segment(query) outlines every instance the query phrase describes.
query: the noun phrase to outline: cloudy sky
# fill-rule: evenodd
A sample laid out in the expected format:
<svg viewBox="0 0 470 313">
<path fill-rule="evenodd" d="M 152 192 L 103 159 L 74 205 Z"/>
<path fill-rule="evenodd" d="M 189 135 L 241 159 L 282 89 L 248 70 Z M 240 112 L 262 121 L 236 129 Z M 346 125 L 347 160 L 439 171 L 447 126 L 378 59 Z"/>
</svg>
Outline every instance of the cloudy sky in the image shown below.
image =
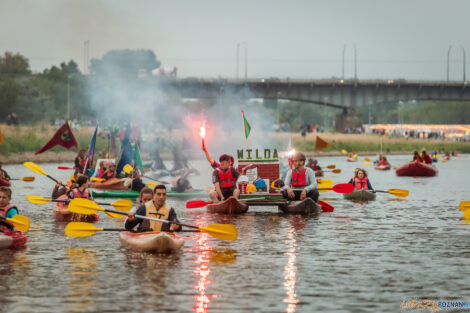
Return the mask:
<svg viewBox="0 0 470 313">
<path fill-rule="evenodd" d="M 371 0 L 283 1 L 267 0 L 187 0 L 127 0 L 0 0 L 0 53 L 7 51 L 19 52 L 29 58 L 33 71 L 40 71 L 55 64 L 73 59 L 83 68 L 84 60 L 84 41 L 90 41 L 90 58 L 100 58 L 111 49 L 152 49 L 166 69 L 177 65 L 179 77 L 236 77 L 236 46 L 240 43 L 240 77 L 245 75 L 244 53 L 247 47 L 248 78 L 319 78 L 342 77 L 342 49 L 346 45 L 345 77 L 354 77 L 354 44 L 357 51 L 357 74 L 359 78 L 446 80 L 446 61 L 449 45 L 453 45 L 450 55 L 450 79 L 461 80 L 463 73 L 463 47 L 470 53 L 469 21 L 470 0 L 397 0 L 393 1 Z"/>
</svg>

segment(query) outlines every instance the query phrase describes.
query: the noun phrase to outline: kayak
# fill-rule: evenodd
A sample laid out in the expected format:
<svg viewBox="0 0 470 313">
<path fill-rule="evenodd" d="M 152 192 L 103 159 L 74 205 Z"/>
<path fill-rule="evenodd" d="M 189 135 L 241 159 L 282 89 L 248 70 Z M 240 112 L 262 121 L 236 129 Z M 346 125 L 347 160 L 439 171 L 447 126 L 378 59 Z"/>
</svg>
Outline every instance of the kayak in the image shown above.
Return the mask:
<svg viewBox="0 0 470 313">
<path fill-rule="evenodd" d="M 117 190 L 111 191 L 97 191 L 93 190 L 91 195 L 95 198 L 119 198 L 134 199 L 139 196 L 139 192 L 130 190 L 128 191 L 121 191 Z M 167 191 L 167 197 L 197 197 L 209 194 L 203 190 L 192 190 L 194 191 L 182 192 L 182 193 L 174 191 Z"/>
<path fill-rule="evenodd" d="M 19 248 L 24 247 L 26 242 L 28 238 L 26 235 L 19 231 L 13 231 L 11 232 L 6 232 L 0 233 L 0 249 L 9 248 Z"/>
<path fill-rule="evenodd" d="M 357 162 L 357 158 L 349 158 L 348 156 L 347 161 L 350 162 Z"/>
<path fill-rule="evenodd" d="M 207 211 L 211 213 L 219 213 L 234 214 L 245 213 L 248 209 L 248 204 L 240 201 L 233 196 L 221 202 L 207 205 Z"/>
<path fill-rule="evenodd" d="M 94 182 L 90 184 L 90 187 L 93 188 L 101 190 L 121 190 L 123 191 L 127 189 L 124 185 L 124 180 L 122 180 L 118 178 L 112 178 L 102 182 Z"/>
<path fill-rule="evenodd" d="M 279 208 L 281 210 L 285 213 L 294 214 L 317 214 L 321 212 L 321 206 L 313 201 L 311 198 L 307 198 L 302 201 L 296 201 L 290 202 L 285 205 L 280 205 Z"/>
<path fill-rule="evenodd" d="M 168 253 L 173 252 L 179 250 L 183 247 L 184 243 L 183 238 L 175 233 L 171 232 L 149 232 L 137 233 L 129 231 L 121 231 L 119 234 L 119 239 L 123 246 L 132 250 L 139 251 L 162 253 Z"/>
<path fill-rule="evenodd" d="M 390 170 L 391 168 L 390 164 L 386 164 L 388 165 L 379 165 L 374 167 L 374 169 L 379 170 Z"/>
<path fill-rule="evenodd" d="M 403 165 L 402 165 L 396 169 L 396 175 L 399 176 L 436 176 L 438 171 L 436 168 L 430 165 L 418 162 L 410 162 Z"/>
<path fill-rule="evenodd" d="M 351 200 L 366 201 L 375 200 L 376 198 L 376 194 L 372 192 L 367 190 L 362 189 L 360 190 L 356 190 L 350 193 L 344 193 L 343 195 L 344 199 Z"/>
<path fill-rule="evenodd" d="M 98 214 L 84 214 L 74 213 L 68 210 L 68 205 L 62 202 L 56 202 L 56 208 L 54 208 L 53 213 L 55 220 L 59 222 L 68 222 L 72 221 L 77 222 L 96 222 L 99 218 Z M 68 197 L 65 194 L 56 199 L 59 200 L 64 200 Z"/>
<path fill-rule="evenodd" d="M 9 187 L 10 185 L 10 181 L 2 178 L 0 178 L 0 186 L 4 186 Z"/>
</svg>

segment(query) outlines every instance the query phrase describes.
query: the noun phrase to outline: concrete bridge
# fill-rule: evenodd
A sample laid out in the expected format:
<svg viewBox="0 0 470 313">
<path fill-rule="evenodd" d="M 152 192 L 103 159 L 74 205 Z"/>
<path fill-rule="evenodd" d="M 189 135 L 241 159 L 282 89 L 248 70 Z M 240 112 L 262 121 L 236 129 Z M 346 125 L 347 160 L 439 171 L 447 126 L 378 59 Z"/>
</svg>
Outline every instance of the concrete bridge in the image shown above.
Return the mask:
<svg viewBox="0 0 470 313">
<path fill-rule="evenodd" d="M 357 127 L 363 124 L 361 119 L 353 112 L 358 106 L 413 101 L 470 101 L 470 89 L 465 82 L 420 81 L 396 80 L 375 80 L 371 81 L 357 80 L 282 80 L 274 79 L 267 79 L 249 80 L 240 82 L 223 80 L 191 79 L 184 79 L 162 82 L 167 87 L 172 89 L 185 98 L 215 99 L 220 97 L 257 98 L 276 100 L 288 100 L 323 105 L 343 110 L 337 118 L 336 125 L 339 130 L 348 127 Z"/>
</svg>

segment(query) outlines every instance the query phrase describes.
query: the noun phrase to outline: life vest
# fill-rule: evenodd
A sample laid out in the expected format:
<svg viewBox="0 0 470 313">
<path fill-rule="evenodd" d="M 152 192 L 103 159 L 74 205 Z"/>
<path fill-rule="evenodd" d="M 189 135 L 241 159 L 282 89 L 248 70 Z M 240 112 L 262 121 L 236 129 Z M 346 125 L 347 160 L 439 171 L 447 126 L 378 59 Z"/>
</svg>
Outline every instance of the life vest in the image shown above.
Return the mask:
<svg viewBox="0 0 470 313">
<path fill-rule="evenodd" d="M 358 190 L 363 189 L 368 189 L 367 186 L 368 185 L 367 183 L 368 179 L 367 178 L 363 178 L 362 180 L 358 178 L 355 178 L 354 183 L 355 181 L 354 188 L 354 189 Z"/>
<path fill-rule="evenodd" d="M 294 168 L 292 171 L 292 187 L 305 187 L 306 185 L 306 168 L 305 168 L 299 173 L 297 173 Z"/>
<path fill-rule="evenodd" d="M 149 217 L 165 220 L 168 220 L 171 207 L 167 209 L 166 203 L 161 207 L 157 210 L 154 204 L 154 201 L 149 201 L 145 204 L 146 212 L 146 216 Z M 146 220 L 149 222 L 150 226 L 151 229 L 156 232 L 161 231 L 163 223 L 151 220 Z"/>
<path fill-rule="evenodd" d="M 105 171 L 103 169 L 99 168 L 98 171 L 98 178 L 102 178 L 103 174 L 104 176 Z"/>
<path fill-rule="evenodd" d="M 9 232 L 13 230 L 15 228 L 12 226 L 10 227 L 6 226 L 11 224 L 10 223 L 2 219 L 2 223 L 0 223 L 0 231 L 7 232 Z M 17 207 L 13 205 L 8 205 L 4 207 L 0 207 L 0 216 L 2 217 L 6 217 L 7 214 L 10 209 L 14 208 L 18 211 Z M 5 223 L 8 225 L 3 224 Z"/>
<path fill-rule="evenodd" d="M 383 160 L 380 162 L 380 165 L 388 165 L 387 161 Z"/>
<path fill-rule="evenodd" d="M 231 188 L 235 186 L 235 183 L 232 175 L 232 171 L 230 167 L 229 167 L 226 172 L 224 172 L 219 168 L 216 169 L 218 173 L 219 179 L 219 183 L 220 183 L 222 188 L 224 189 L 228 189 Z"/>
<path fill-rule="evenodd" d="M 88 189 L 85 189 L 83 193 L 82 194 L 78 188 L 74 188 L 72 191 L 74 196 L 74 198 L 82 198 L 89 199 L 90 197 L 90 193 L 89 195 Z"/>
</svg>

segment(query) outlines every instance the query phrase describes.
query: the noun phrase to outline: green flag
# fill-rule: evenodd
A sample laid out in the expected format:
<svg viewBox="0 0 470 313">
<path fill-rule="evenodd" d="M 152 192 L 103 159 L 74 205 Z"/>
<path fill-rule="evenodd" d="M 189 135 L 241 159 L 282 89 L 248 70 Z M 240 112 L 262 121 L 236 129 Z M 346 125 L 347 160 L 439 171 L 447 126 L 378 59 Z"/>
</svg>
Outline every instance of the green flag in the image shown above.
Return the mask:
<svg viewBox="0 0 470 313">
<path fill-rule="evenodd" d="M 140 169 L 142 174 L 145 174 L 144 169 L 140 154 L 139 148 L 137 143 L 135 143 L 134 150 L 134 158 L 135 166 L 138 166 Z"/>
<path fill-rule="evenodd" d="M 246 140 L 249 136 L 251 129 L 251 127 L 247 120 L 246 120 L 243 110 L 241 110 L 243 118 L 244 126 L 245 136 Z"/>
</svg>

